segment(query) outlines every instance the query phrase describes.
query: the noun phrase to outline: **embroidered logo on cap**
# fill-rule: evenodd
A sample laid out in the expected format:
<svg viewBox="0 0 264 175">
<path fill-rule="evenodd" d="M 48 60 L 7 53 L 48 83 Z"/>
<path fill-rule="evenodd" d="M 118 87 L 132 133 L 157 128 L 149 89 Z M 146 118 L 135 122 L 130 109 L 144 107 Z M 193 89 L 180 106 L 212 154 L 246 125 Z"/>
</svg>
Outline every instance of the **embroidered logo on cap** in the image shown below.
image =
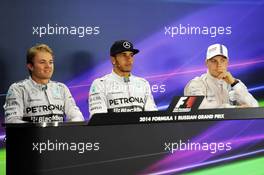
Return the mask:
<svg viewBox="0 0 264 175">
<path fill-rule="evenodd" d="M 129 42 L 125 41 L 124 43 L 123 41 L 123 47 L 127 49 L 128 49 L 132 46 L 131 45 Z"/>
</svg>

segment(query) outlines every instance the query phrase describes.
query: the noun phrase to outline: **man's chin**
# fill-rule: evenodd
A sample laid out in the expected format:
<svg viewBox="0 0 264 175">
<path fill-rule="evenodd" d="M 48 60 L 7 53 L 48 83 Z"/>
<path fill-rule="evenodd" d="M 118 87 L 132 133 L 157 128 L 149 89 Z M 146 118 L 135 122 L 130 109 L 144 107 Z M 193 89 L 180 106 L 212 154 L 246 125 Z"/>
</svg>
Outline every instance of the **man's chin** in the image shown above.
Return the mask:
<svg viewBox="0 0 264 175">
<path fill-rule="evenodd" d="M 130 73 L 132 69 L 124 69 L 121 71 L 129 73 L 129 71 Z"/>
<path fill-rule="evenodd" d="M 221 74 L 219 73 L 215 73 L 210 75 L 213 76 L 215 78 L 220 79 L 217 77 Z"/>
<path fill-rule="evenodd" d="M 52 75 L 48 75 L 50 76 L 43 76 L 42 79 L 51 79 Z"/>
</svg>

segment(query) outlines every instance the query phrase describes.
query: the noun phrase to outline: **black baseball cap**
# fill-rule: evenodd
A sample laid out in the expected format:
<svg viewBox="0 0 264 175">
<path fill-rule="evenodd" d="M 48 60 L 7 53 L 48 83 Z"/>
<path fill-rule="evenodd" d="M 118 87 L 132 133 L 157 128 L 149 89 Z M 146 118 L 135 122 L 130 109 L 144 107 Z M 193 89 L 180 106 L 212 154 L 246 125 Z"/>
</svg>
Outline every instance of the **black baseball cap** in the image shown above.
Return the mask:
<svg viewBox="0 0 264 175">
<path fill-rule="evenodd" d="M 117 40 L 119 41 L 115 41 L 111 47 L 110 50 L 110 54 L 111 56 L 115 56 L 116 54 L 121 53 L 125 51 L 130 51 L 134 53 L 135 54 L 136 54 L 140 51 L 138 49 L 134 49 L 133 46 L 133 45 L 130 41 L 126 40 Z"/>
</svg>

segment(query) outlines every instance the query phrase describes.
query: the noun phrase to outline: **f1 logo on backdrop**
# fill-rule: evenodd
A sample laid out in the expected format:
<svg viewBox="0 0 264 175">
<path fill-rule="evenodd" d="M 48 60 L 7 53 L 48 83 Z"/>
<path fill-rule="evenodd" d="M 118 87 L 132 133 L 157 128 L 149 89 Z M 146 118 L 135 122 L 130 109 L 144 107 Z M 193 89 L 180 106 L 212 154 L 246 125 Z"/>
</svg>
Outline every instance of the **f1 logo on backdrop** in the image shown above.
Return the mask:
<svg viewBox="0 0 264 175">
<path fill-rule="evenodd" d="M 194 102 L 195 102 L 196 98 L 197 97 L 192 96 L 190 97 L 181 97 L 175 107 L 176 108 L 190 108 L 192 107 Z"/>
<path fill-rule="evenodd" d="M 176 96 L 173 100 L 168 109 L 168 111 L 173 112 L 190 112 L 192 110 L 197 110 L 201 103 L 203 99 L 203 96 Z"/>
<path fill-rule="evenodd" d="M 193 96 L 189 96 L 191 97 L 180 97 L 180 98 L 175 107 L 173 111 L 174 112 L 187 112 L 191 111 L 193 105 L 197 97 Z"/>
</svg>

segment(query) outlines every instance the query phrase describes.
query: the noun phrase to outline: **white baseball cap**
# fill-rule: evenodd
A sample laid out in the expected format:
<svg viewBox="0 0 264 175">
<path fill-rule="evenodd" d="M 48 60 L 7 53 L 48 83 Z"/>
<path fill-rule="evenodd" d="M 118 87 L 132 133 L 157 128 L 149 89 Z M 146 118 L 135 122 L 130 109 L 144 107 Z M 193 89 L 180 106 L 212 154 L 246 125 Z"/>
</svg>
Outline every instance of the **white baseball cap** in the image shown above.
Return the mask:
<svg viewBox="0 0 264 175">
<path fill-rule="evenodd" d="M 214 45 L 210 45 L 207 50 L 206 59 L 207 60 L 208 60 L 218 55 L 221 55 L 227 58 L 227 59 L 229 58 L 228 55 L 228 51 L 225 45 L 219 44 L 212 44 Z"/>
</svg>

